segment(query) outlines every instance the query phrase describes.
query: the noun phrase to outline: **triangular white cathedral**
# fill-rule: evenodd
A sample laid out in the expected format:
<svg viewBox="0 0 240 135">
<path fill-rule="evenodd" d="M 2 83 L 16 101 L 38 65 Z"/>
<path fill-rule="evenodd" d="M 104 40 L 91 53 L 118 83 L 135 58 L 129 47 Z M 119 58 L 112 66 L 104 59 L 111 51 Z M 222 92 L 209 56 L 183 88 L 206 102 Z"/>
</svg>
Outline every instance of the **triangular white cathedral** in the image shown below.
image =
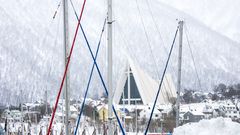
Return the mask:
<svg viewBox="0 0 240 135">
<path fill-rule="evenodd" d="M 157 81 L 153 79 L 145 72 L 139 67 L 135 64 L 133 62 L 130 58 L 128 58 L 128 62 L 120 76 L 120 78 L 118 81 L 113 100 L 115 104 L 123 104 L 123 101 L 125 101 L 124 104 L 133 105 L 133 104 L 144 105 L 148 105 L 153 103 L 156 96 L 160 81 Z M 162 85 L 160 94 L 157 101 L 157 105 L 168 104 L 172 104 L 176 101 L 177 93 L 176 95 L 176 90 L 172 79 L 170 75 L 166 74 L 164 78 L 163 85 Z M 130 81 L 127 79 L 130 78 Z M 129 83 L 130 85 L 127 84 Z"/>
</svg>

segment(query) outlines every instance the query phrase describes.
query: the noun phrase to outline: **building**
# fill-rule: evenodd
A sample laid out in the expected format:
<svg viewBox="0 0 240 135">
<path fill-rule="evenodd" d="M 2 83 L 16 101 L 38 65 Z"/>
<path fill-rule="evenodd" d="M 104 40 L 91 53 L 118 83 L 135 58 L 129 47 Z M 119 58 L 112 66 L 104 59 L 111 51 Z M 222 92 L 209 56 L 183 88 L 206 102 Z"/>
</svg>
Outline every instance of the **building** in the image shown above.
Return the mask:
<svg viewBox="0 0 240 135">
<path fill-rule="evenodd" d="M 210 105 L 205 105 L 203 109 L 203 114 L 204 114 L 206 119 L 209 119 L 213 117 L 213 112 L 214 110 L 212 106 Z"/>
<path fill-rule="evenodd" d="M 108 119 L 108 106 L 106 105 L 100 105 L 102 106 L 98 106 L 97 109 L 99 116 L 99 120 L 103 122 L 106 122 Z"/>
<path fill-rule="evenodd" d="M 9 121 L 16 122 L 20 122 L 21 120 L 21 116 L 22 116 L 20 111 L 18 110 L 11 110 L 11 111 L 7 109 L 3 112 L 3 118 L 7 118 Z"/>
<path fill-rule="evenodd" d="M 145 72 L 133 62 L 129 57 L 128 59 L 128 63 L 123 70 L 119 80 L 115 91 L 113 100 L 115 104 L 123 105 L 123 103 L 127 105 L 136 105 L 134 104 L 143 105 L 148 105 L 153 103 L 157 93 L 159 87 L 160 81 L 155 80 L 153 79 Z M 158 99 L 157 105 L 166 104 L 172 104 L 175 102 L 176 98 L 176 92 L 174 84 L 170 75 L 166 74 L 164 78 L 163 82 Z"/>
<path fill-rule="evenodd" d="M 190 111 L 186 112 L 183 116 L 183 123 L 195 122 L 199 122 L 200 120 L 204 119 L 204 114 L 202 112 L 194 111 Z"/>
<path fill-rule="evenodd" d="M 239 117 L 239 111 L 238 111 L 236 106 L 233 104 L 227 103 L 229 104 L 227 104 L 223 107 L 225 107 L 225 113 L 226 117 L 228 117 L 234 120 L 238 119 Z"/>
<path fill-rule="evenodd" d="M 141 119 L 145 119 L 143 118 L 148 119 L 149 118 L 152 110 L 150 108 L 149 106 L 149 108 L 142 110 L 139 115 L 140 118 Z M 154 120 L 159 119 L 159 121 L 162 116 L 162 114 L 158 109 L 154 109 L 152 119 Z"/>
</svg>

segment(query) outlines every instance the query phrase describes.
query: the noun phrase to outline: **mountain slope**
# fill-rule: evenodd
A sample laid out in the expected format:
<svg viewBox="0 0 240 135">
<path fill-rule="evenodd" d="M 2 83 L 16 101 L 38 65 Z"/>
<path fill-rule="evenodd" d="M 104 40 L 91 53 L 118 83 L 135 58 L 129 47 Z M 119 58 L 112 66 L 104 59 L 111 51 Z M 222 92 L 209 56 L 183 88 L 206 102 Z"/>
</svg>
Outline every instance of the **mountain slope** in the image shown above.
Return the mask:
<svg viewBox="0 0 240 135">
<path fill-rule="evenodd" d="M 240 21 L 240 17 L 238 13 L 240 12 L 240 10 L 238 6 L 240 3 L 240 1 L 236 0 L 210 0 L 212 1 L 206 0 L 180 0 L 182 1 L 176 0 L 158 0 L 169 5 L 190 15 L 199 20 L 212 29 L 226 36 L 235 41 L 240 42 L 239 38 L 240 34 L 239 32 L 240 28 L 239 25 Z"/>
<path fill-rule="evenodd" d="M 183 31 L 189 33 L 190 44 L 192 48 L 203 90 L 208 90 L 215 84 L 220 82 L 231 83 L 239 81 L 240 77 L 238 75 L 240 71 L 238 67 L 240 60 L 238 59 L 240 50 L 239 44 L 212 30 L 194 18 L 157 0 L 152 1 L 149 3 L 163 40 L 161 40 L 150 13 L 146 1 L 138 1 L 140 12 L 140 16 L 136 1 L 121 0 L 123 1 L 114 1 L 114 57 L 114 88 L 118 78 L 119 72 L 125 62 L 125 53 L 129 54 L 133 59 L 137 63 L 155 79 L 159 79 L 156 70 L 161 74 L 167 57 L 167 53 L 172 42 L 177 25 L 177 18 L 184 18 L 187 26 Z M 25 0 L 19 1 L 9 0 L 0 5 L 0 20 L 5 20 L 0 22 L 0 38 L 1 45 L 0 48 L 0 63 L 2 66 L 0 70 L 0 89 L 0 98 L 2 103 L 13 103 L 17 104 L 22 98 L 25 101 L 33 100 L 42 98 L 45 90 L 48 90 L 52 101 L 55 99 L 57 91 L 59 87 L 63 72 L 62 17 L 62 12 L 60 8 L 56 19 L 52 20 L 52 17 L 58 5 L 57 1 L 40 0 L 38 1 Z M 92 61 L 81 32 L 80 30 L 70 67 L 71 88 L 72 90 L 71 94 L 72 98 L 80 97 L 85 89 L 91 66 L 92 66 Z M 86 8 L 82 20 L 82 24 L 94 53 L 95 52 L 104 19 L 106 16 L 106 1 L 87 1 Z M 183 62 L 183 87 L 199 88 L 185 34 L 184 37 Z M 102 40 L 98 60 L 98 64 L 106 81 L 106 33 Z M 95 71 L 93 77 L 93 82 L 90 88 L 90 95 L 96 97 L 104 92 L 98 76 Z M 178 38 L 168 70 L 176 81 L 178 42 Z M 69 7 L 70 19 L 70 42 L 72 39 L 77 22 L 71 7 Z M 141 20 L 141 15 L 143 20 L 151 47 L 150 51 Z M 80 11 L 81 1 L 73 0 L 77 10 Z M 153 57 L 156 59 L 157 65 L 154 62 Z"/>
</svg>

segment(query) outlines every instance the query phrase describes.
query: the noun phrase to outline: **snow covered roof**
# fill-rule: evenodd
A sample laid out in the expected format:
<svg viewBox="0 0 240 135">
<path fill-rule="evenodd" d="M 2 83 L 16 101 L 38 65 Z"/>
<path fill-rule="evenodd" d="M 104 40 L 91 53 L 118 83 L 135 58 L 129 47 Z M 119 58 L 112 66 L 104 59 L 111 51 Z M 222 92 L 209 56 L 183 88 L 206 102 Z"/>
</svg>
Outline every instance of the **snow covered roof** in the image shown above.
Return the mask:
<svg viewBox="0 0 240 135">
<path fill-rule="evenodd" d="M 55 115 L 57 116 L 61 116 L 59 117 L 65 116 L 65 114 L 61 112 L 56 112 Z"/>
<path fill-rule="evenodd" d="M 159 82 L 153 79 L 145 72 L 139 67 L 128 57 L 128 62 L 130 67 L 140 95 L 144 104 L 146 105 L 147 104 L 153 103 L 154 100 L 156 96 L 159 85 Z M 176 92 L 174 84 L 170 75 L 168 74 L 166 74 L 164 78 L 163 83 L 158 100 L 157 104 L 159 105 L 162 104 L 172 104 L 176 98 Z M 124 69 L 117 84 L 116 90 L 115 91 L 113 100 L 117 105 L 119 102 L 124 89 L 125 84 L 127 80 L 127 76 L 126 72 L 128 68 L 128 64 Z"/>
<path fill-rule="evenodd" d="M 78 117 L 78 115 L 74 113 L 75 114 L 71 114 L 70 118 L 77 119 Z"/>
<path fill-rule="evenodd" d="M 188 111 L 195 111 L 202 112 L 207 104 L 205 103 L 194 103 L 190 104 L 182 104 L 180 107 L 180 112 L 184 113 Z"/>
<path fill-rule="evenodd" d="M 191 113 L 196 116 L 196 115 L 199 116 L 204 116 L 204 114 L 202 112 L 198 111 L 190 111 L 190 113 Z"/>
<path fill-rule="evenodd" d="M 106 104 L 101 105 L 97 106 L 97 109 L 98 111 L 103 108 L 108 109 L 108 105 Z"/>
<path fill-rule="evenodd" d="M 145 109 L 140 112 L 141 113 L 145 113 L 150 114 L 152 110 L 153 109 L 148 109 L 150 108 L 146 109 Z M 154 109 L 153 114 L 161 114 L 161 113 L 158 109 Z"/>
<path fill-rule="evenodd" d="M 71 105 L 70 107 L 70 111 L 73 112 L 77 112 L 77 111 L 76 107 L 75 107 Z"/>
</svg>

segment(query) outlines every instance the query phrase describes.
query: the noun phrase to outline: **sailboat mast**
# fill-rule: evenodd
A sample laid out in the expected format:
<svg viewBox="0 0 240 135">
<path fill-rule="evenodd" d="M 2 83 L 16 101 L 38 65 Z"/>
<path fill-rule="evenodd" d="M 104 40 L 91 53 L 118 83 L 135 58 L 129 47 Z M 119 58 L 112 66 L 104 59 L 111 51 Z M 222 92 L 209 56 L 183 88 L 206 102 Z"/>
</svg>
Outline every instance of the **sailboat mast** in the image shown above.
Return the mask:
<svg viewBox="0 0 240 135">
<path fill-rule="evenodd" d="M 47 103 L 48 98 L 47 95 L 48 97 L 47 93 L 47 89 L 45 92 L 45 114 L 47 117 L 48 113 L 48 101 Z"/>
<path fill-rule="evenodd" d="M 23 97 L 21 95 L 21 126 L 22 128 L 21 129 L 22 135 L 25 133 L 23 133 L 24 129 L 24 120 L 23 107 Z M 20 90 L 21 92 L 22 94 L 22 89 Z"/>
<path fill-rule="evenodd" d="M 113 115 L 112 108 L 113 95 L 112 84 L 112 0 L 108 0 L 108 15 L 107 19 L 108 31 L 108 130 L 109 128 L 108 133 L 109 135 L 113 135 L 113 122 L 112 120 L 113 118 L 112 113 Z"/>
<path fill-rule="evenodd" d="M 64 34 L 63 32 L 64 40 L 64 49 L 65 57 L 64 59 L 65 63 L 65 67 L 67 64 L 69 53 L 69 34 L 68 13 L 68 0 L 63 0 L 63 25 L 64 31 L 63 29 Z M 69 119 L 69 94 L 70 86 L 69 73 L 69 69 L 67 72 L 65 83 L 65 129 L 66 135 L 69 135 L 69 121 L 68 123 Z"/>
<path fill-rule="evenodd" d="M 180 105 L 180 98 L 181 82 L 181 76 L 182 60 L 182 46 L 183 30 L 183 21 L 179 21 L 179 49 L 178 64 L 178 74 L 177 89 L 177 99 L 176 103 L 177 107 L 176 116 L 176 127 L 180 126 L 179 125 L 179 121 Z"/>
</svg>

